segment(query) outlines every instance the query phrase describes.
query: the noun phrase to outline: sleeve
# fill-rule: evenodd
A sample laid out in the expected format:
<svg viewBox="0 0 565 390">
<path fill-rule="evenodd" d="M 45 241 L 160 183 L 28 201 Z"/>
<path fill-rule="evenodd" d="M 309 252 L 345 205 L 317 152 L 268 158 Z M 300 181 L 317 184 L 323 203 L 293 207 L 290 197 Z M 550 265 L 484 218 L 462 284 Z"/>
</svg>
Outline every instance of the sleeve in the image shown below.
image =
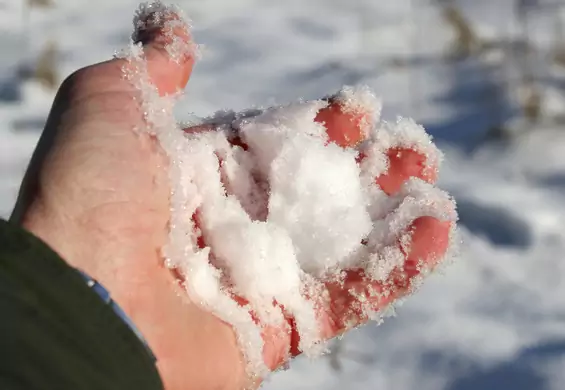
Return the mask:
<svg viewBox="0 0 565 390">
<path fill-rule="evenodd" d="M 42 241 L 13 224 L 0 219 L 0 390 L 26 390 L 53 389 L 88 390 L 93 389 L 114 390 L 149 390 L 164 389 L 151 355 L 132 330 L 88 287 L 79 273 L 68 265 Z"/>
</svg>

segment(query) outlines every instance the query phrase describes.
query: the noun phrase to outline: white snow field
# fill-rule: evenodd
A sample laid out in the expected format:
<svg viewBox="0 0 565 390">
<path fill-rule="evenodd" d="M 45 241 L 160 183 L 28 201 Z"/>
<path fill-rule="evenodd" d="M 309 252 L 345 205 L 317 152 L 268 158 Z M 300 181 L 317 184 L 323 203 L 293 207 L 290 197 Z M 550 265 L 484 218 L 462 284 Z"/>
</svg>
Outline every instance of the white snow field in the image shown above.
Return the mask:
<svg viewBox="0 0 565 390">
<path fill-rule="evenodd" d="M 242 109 L 257 105 L 286 103 L 303 97 L 311 100 L 335 91 L 345 84 L 367 84 L 384 98 L 384 117 L 394 119 L 396 115 L 410 116 L 427 127 L 446 154 L 439 185 L 454 195 L 458 202 L 463 240 L 460 259 L 426 281 L 423 287 L 380 326 L 369 325 L 349 334 L 336 344 L 334 355 L 311 361 L 301 357 L 291 364 L 292 369 L 274 374 L 263 387 L 270 390 L 283 389 L 501 390 L 562 390 L 565 386 L 565 131 L 557 125 L 540 125 L 507 144 L 481 142 L 488 128 L 501 118 L 514 123 L 516 111 L 513 100 L 493 101 L 491 97 L 497 80 L 510 74 L 495 53 L 483 59 L 449 63 L 442 58 L 453 37 L 432 2 L 421 0 L 371 1 L 303 0 L 178 0 L 179 4 L 194 21 L 196 40 L 205 46 L 179 110 L 179 119 L 188 119 L 192 113 L 201 117 L 222 108 Z M 135 0 L 59 1 L 54 9 L 33 9 L 29 15 L 22 12 L 23 0 L 1 0 L 0 11 L 0 215 L 7 218 L 15 199 L 17 188 L 55 93 L 32 81 L 17 82 L 18 66 L 37 55 L 47 40 L 56 39 L 60 53 L 59 74 L 63 76 L 84 65 L 104 60 L 128 43 Z M 511 10 L 512 0 L 460 0 L 462 7 L 477 25 L 479 35 L 491 39 L 503 39 L 519 34 Z M 541 76 L 552 113 L 563 111 L 563 72 L 547 63 Z M 541 48 L 550 46 L 553 26 L 546 12 L 533 19 L 532 34 Z"/>
</svg>

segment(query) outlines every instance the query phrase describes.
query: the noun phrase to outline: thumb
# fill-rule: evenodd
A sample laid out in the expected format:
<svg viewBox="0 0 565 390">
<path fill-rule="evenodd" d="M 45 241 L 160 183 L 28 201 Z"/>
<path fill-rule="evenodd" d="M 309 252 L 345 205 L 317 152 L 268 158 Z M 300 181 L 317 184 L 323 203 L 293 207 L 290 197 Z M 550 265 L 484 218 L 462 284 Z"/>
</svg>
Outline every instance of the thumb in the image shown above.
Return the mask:
<svg viewBox="0 0 565 390">
<path fill-rule="evenodd" d="M 189 23 L 183 19 L 182 12 L 174 7 L 166 6 L 159 2 L 145 4 L 140 7 L 134 20 L 134 32 L 132 37 L 134 42 L 143 44 L 149 77 L 161 95 L 172 94 L 180 90 L 184 89 L 190 77 L 196 57 L 197 47 L 192 40 Z"/>
<path fill-rule="evenodd" d="M 51 160 L 50 167 L 66 167 L 70 164 L 59 157 L 69 154 L 69 150 L 78 144 L 94 145 L 93 138 L 104 139 L 114 136 L 116 131 L 125 123 L 129 124 L 126 130 L 130 131 L 130 125 L 142 120 L 137 110 L 128 109 L 134 103 L 131 98 L 132 86 L 123 76 L 124 60 L 114 59 L 78 70 L 66 79 L 61 86 L 55 99 L 44 130 L 32 157 L 21 186 L 11 218 L 12 221 L 21 222 L 28 208 L 37 194 L 41 193 L 39 177 L 42 172 L 47 172 L 46 161 Z M 134 42 L 143 44 L 149 77 L 161 95 L 173 94 L 185 87 L 190 76 L 195 60 L 196 45 L 192 42 L 188 23 L 182 19 L 181 12 L 157 2 L 152 4 L 141 6 L 135 17 L 133 38 Z M 107 126 L 96 126 L 97 132 L 88 131 L 89 125 L 103 121 Z"/>
</svg>

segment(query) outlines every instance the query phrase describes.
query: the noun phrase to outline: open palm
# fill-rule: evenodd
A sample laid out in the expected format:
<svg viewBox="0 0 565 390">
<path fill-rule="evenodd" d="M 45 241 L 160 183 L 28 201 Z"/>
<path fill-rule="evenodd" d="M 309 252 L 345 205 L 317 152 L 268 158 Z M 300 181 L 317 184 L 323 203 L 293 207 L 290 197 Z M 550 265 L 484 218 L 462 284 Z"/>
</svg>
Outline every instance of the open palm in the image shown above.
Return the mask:
<svg viewBox="0 0 565 390">
<path fill-rule="evenodd" d="M 167 171 L 167 159 L 155 138 L 140 130 L 146 126 L 138 92 L 123 76 L 124 60 L 115 59 L 79 70 L 67 79 L 59 90 L 46 126 L 27 172 L 13 216 L 29 230 L 44 240 L 70 264 L 85 271 L 104 285 L 145 336 L 157 359 L 158 368 L 167 389 L 243 388 L 245 381 L 245 369 L 233 330 L 226 324 L 203 310 L 182 293 L 176 275 L 164 265 L 160 250 L 167 243 L 170 189 Z M 446 250 L 450 225 L 427 216 L 414 221 L 411 248 L 403 267 L 393 271 L 387 283 L 367 283 L 361 271 L 349 270 L 345 284 L 327 285 L 331 304 L 319 315 L 322 334 L 329 339 L 341 333 L 349 326 L 351 308 L 369 288 L 392 292 L 385 298 L 374 299 L 373 306 L 377 310 L 410 291 L 411 282 L 419 273 L 418 262 L 422 260 L 433 266 Z M 164 48 L 163 31 L 157 30 L 138 35 L 143 44 L 150 77 L 161 94 L 169 94 L 185 87 L 195 59 L 188 55 L 179 62 L 172 61 Z M 390 166 L 387 174 L 375 179 L 387 194 L 394 194 L 408 178 L 418 177 L 431 182 L 436 178 L 424 170 L 424 158 L 413 150 L 389 150 Z M 331 140 L 343 146 L 348 146 L 360 140 L 360 118 L 344 113 L 336 101 L 318 113 L 317 121 L 324 122 Z M 272 369 L 282 364 L 289 350 L 294 355 L 299 354 L 297 333 L 266 328 L 264 332 L 265 346 L 263 353 L 266 364 Z M 355 322 L 359 324 L 366 320 L 360 313 Z M 185 33 L 179 33 L 181 39 L 189 39 Z"/>
</svg>

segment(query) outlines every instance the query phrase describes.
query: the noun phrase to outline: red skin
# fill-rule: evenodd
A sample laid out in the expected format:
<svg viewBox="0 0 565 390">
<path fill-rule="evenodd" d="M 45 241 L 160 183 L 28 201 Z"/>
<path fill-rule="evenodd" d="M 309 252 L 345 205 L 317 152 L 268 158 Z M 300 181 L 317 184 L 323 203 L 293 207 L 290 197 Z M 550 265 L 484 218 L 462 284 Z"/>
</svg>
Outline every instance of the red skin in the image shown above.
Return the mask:
<svg viewBox="0 0 565 390">
<path fill-rule="evenodd" d="M 347 270 L 345 283 L 326 283 L 331 298 L 329 307 L 320 310 L 319 315 L 322 335 L 328 340 L 346 331 L 345 318 L 359 300 L 351 295 L 350 289 L 368 296 L 368 288 L 381 293 L 389 291 L 386 297 L 368 297 L 374 310 L 378 311 L 397 299 L 409 293 L 414 279 L 420 272 L 417 262 L 423 262 L 425 268 L 432 268 L 446 251 L 449 243 L 450 222 L 440 221 L 432 217 L 422 217 L 415 220 L 408 229 L 412 234 L 412 242 L 403 268 L 396 268 L 386 282 L 368 281 L 361 270 Z M 436 181 L 436 169 L 426 169 L 426 158 L 414 150 L 402 148 L 393 148 L 388 151 L 389 167 L 384 175 L 374 178 L 376 182 L 387 195 L 394 195 L 406 180 L 415 176 L 432 184 Z M 362 141 L 361 123 L 367 118 L 368 114 L 351 114 L 343 110 L 339 102 L 330 99 L 330 104 L 318 113 L 315 120 L 326 127 L 329 140 L 343 147 L 354 147 Z M 265 341 L 264 357 L 267 364 L 272 370 L 285 363 L 287 350 L 292 357 L 299 355 L 299 336 L 295 328 L 293 319 L 288 317 L 288 326 L 280 329 L 266 326 L 263 334 Z M 364 314 L 357 311 L 356 325 L 364 323 L 367 319 Z M 211 131 L 212 127 L 198 127 L 185 130 L 190 132 L 201 131 Z M 246 147 L 239 138 L 235 138 L 231 144 Z M 244 305 L 247 301 L 240 297 L 234 297 L 239 302 Z M 205 238 L 199 237 L 200 246 L 205 246 Z"/>
<path fill-rule="evenodd" d="M 369 298 L 375 311 L 385 308 L 388 304 L 410 292 L 412 282 L 420 273 L 420 268 L 416 266 L 420 260 L 426 268 L 432 268 L 446 252 L 449 242 L 449 234 L 452 227 L 451 222 L 441 221 L 431 217 L 422 217 L 415 220 L 408 229 L 412 234 L 412 242 L 404 266 L 393 271 L 387 282 L 368 282 L 360 270 L 349 270 L 343 285 L 337 283 L 327 284 L 331 299 L 330 307 L 320 313 L 323 335 L 329 339 L 346 331 L 344 317 L 357 300 L 349 292 L 352 288 L 358 292 L 363 292 L 368 296 L 367 289 L 370 285 L 373 290 L 380 292 L 389 291 L 387 298 Z M 425 157 L 412 150 L 394 148 L 388 151 L 389 163 L 389 170 L 383 175 L 375 178 L 377 184 L 389 195 L 396 193 L 404 182 L 413 176 L 431 183 L 436 182 L 435 170 L 425 170 Z M 338 103 L 332 102 L 328 107 L 321 110 L 316 119 L 325 124 L 330 140 L 344 147 L 353 147 L 363 139 L 359 125 L 363 119 L 363 114 L 355 115 L 343 112 Z M 299 355 L 297 335 L 294 331 L 290 349 L 293 355 Z M 358 324 L 365 322 L 366 318 L 360 314 L 357 319 Z"/>
</svg>

